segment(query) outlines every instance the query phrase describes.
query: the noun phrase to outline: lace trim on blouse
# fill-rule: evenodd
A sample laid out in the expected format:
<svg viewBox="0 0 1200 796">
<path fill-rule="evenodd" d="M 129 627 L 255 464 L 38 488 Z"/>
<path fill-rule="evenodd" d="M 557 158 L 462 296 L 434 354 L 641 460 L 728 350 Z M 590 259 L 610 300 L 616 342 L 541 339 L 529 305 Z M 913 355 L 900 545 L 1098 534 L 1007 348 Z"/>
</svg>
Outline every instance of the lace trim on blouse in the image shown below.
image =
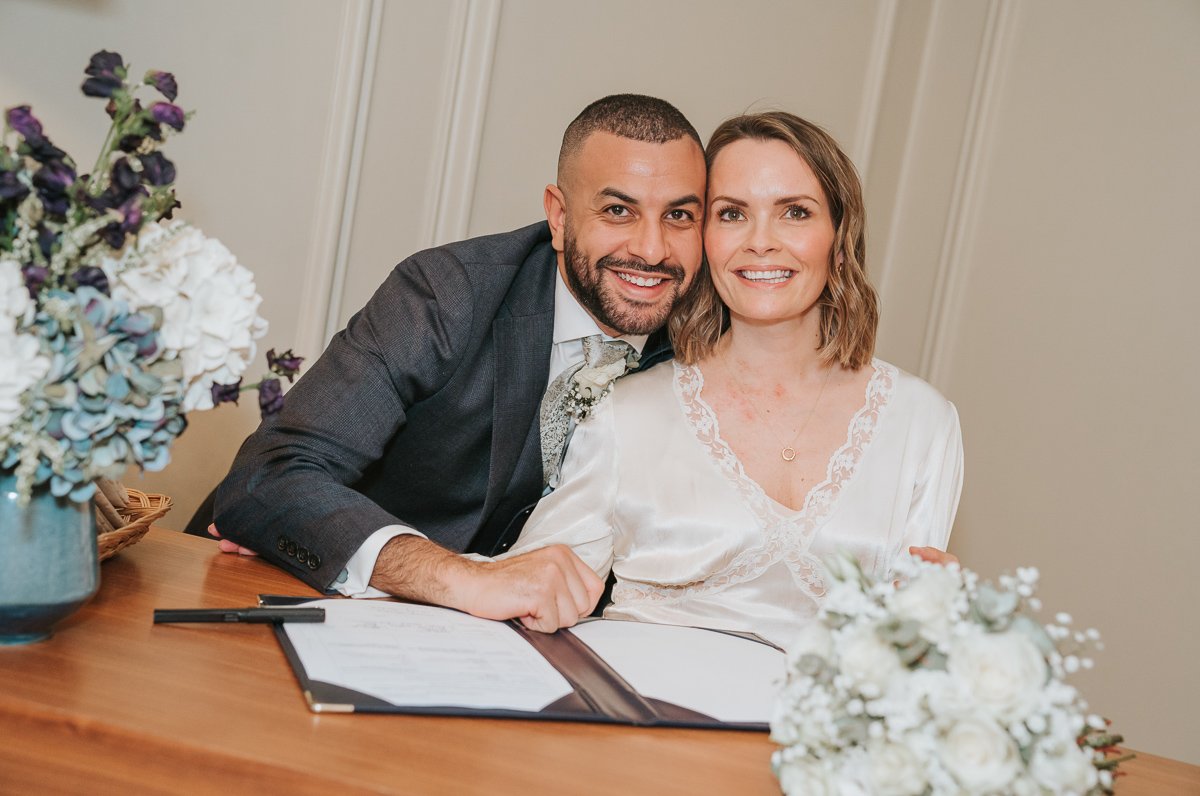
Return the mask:
<svg viewBox="0 0 1200 796">
<path fill-rule="evenodd" d="M 618 581 L 613 590 L 614 603 L 654 602 L 672 603 L 696 596 L 713 594 L 761 576 L 770 566 L 783 561 L 800 589 L 813 600 L 825 595 L 821 561 L 809 551 L 817 531 L 830 516 L 843 489 L 851 481 L 864 454 L 873 439 L 881 413 L 893 395 L 896 371 L 892 365 L 873 359 L 874 372 L 865 389 L 865 401 L 848 423 L 846 442 L 830 456 L 825 479 L 810 490 L 800 510 L 795 512 L 774 501 L 745 471 L 735 453 L 721 437 L 716 413 L 701 396 L 705 378 L 698 367 L 673 363 L 675 393 L 690 429 L 745 504 L 750 508 L 763 532 L 763 543 L 739 552 L 728 565 L 701 581 L 676 586 Z"/>
</svg>

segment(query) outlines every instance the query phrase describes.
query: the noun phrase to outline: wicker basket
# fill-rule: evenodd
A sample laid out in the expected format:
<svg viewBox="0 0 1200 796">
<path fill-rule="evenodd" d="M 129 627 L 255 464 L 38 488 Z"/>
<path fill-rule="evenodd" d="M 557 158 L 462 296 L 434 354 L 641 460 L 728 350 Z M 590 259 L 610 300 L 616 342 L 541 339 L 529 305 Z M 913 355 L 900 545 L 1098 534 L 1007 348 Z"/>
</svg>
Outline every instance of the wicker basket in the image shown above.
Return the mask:
<svg viewBox="0 0 1200 796">
<path fill-rule="evenodd" d="M 98 534 L 97 539 L 99 560 L 103 561 L 113 556 L 122 549 L 135 543 L 143 537 L 155 521 L 163 517 L 174 504 L 169 496 L 161 494 L 148 494 L 132 488 L 127 488 L 128 502 L 126 507 L 117 509 L 122 518 L 126 520 L 126 524 L 116 529 Z"/>
</svg>

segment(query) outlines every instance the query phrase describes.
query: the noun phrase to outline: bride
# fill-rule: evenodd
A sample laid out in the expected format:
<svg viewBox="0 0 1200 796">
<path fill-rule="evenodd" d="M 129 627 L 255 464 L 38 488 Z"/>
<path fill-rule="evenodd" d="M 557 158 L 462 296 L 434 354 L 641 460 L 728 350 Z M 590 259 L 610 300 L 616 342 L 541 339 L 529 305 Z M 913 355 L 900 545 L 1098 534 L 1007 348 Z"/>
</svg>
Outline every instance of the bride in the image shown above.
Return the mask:
<svg viewBox="0 0 1200 796">
<path fill-rule="evenodd" d="M 693 292 L 669 322 L 677 360 L 622 380 L 576 429 L 563 463 L 561 486 L 540 503 L 507 557 L 554 544 L 566 544 L 602 579 L 612 570 L 616 581 L 605 617 L 752 631 L 783 646 L 815 614 L 825 589 L 820 558 L 838 549 L 851 551 L 869 574 L 884 575 L 896 558 L 913 547 L 932 560 L 943 558 L 961 490 L 962 450 L 957 411 L 933 387 L 873 356 L 878 315 L 876 295 L 865 277 L 864 208 L 859 180 L 851 162 L 825 131 L 789 113 L 773 112 L 732 118 L 715 131 L 705 152 L 709 170 L 705 225 L 706 261 Z"/>
</svg>

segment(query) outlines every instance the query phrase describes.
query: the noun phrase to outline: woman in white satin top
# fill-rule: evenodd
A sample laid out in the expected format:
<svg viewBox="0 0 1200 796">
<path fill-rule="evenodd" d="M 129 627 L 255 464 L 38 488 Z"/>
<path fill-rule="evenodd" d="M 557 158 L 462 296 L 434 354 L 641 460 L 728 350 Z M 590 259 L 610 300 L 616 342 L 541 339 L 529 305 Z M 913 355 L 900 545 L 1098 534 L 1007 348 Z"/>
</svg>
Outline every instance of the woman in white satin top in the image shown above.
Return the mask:
<svg viewBox="0 0 1200 796">
<path fill-rule="evenodd" d="M 876 294 L 866 280 L 862 190 L 852 163 L 823 130 L 791 114 L 774 112 L 731 118 L 714 132 L 706 151 L 709 174 L 705 219 L 705 262 L 694 289 L 671 316 L 676 362 L 625 377 L 573 432 L 558 489 L 542 500 L 507 557 L 554 544 L 566 544 L 603 579 L 611 569 L 616 581 L 605 617 L 749 631 L 784 646 L 815 615 L 825 588 L 821 558 L 839 549 L 852 552 L 869 574 L 886 575 L 896 558 L 911 549 L 930 560 L 947 560 L 946 547 L 962 487 L 962 442 L 956 409 L 929 384 L 873 356 L 878 315 Z"/>
</svg>

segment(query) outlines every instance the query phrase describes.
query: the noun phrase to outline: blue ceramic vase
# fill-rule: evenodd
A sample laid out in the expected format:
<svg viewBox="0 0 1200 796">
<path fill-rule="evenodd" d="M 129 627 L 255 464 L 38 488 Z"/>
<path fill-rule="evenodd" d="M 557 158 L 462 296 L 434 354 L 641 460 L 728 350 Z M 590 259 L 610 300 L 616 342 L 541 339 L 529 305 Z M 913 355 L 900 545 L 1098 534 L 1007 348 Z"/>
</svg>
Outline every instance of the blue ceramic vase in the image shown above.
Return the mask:
<svg viewBox="0 0 1200 796">
<path fill-rule="evenodd" d="M 35 492 L 27 507 L 18 503 L 14 475 L 0 475 L 0 645 L 32 643 L 49 637 L 54 623 L 76 611 L 92 597 L 98 588 L 99 578 L 94 510 L 90 501 L 79 505 L 64 498 L 56 498 L 43 488 Z"/>
</svg>

